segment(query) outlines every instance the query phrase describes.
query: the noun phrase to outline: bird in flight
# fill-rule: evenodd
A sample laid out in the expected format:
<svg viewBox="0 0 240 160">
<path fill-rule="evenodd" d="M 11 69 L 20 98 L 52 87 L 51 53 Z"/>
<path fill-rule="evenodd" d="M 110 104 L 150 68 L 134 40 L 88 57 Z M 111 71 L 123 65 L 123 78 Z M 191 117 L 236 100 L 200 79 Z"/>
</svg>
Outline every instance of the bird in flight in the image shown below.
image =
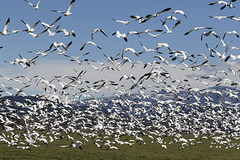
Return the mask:
<svg viewBox="0 0 240 160">
<path fill-rule="evenodd" d="M 125 25 L 127 25 L 131 22 L 135 21 L 136 20 L 131 20 L 127 21 L 119 20 L 112 18 L 111 19 L 117 22 L 121 23 Z"/>
<path fill-rule="evenodd" d="M 201 36 L 201 42 L 203 40 L 203 36 L 208 36 L 213 35 L 217 38 L 219 38 L 219 37 L 215 31 L 211 30 L 208 32 L 203 32 Z"/>
<path fill-rule="evenodd" d="M 213 29 L 210 27 L 196 27 L 192 29 L 185 33 L 184 35 L 187 35 L 193 31 L 196 31 L 203 28 L 206 29 Z"/>
<path fill-rule="evenodd" d="M 229 6 L 230 9 L 235 7 L 232 5 L 232 2 L 235 2 L 237 0 L 231 0 L 230 3 L 228 3 L 224 1 L 217 1 L 209 4 L 209 5 L 222 4 L 223 4 L 221 8 L 219 9 L 222 10 L 227 6 Z"/>
<path fill-rule="evenodd" d="M 6 23 L 2 32 L 0 32 L 0 34 L 4 35 L 8 35 L 9 33 L 7 31 L 8 26 L 10 22 L 10 18 L 9 17 Z"/>
<path fill-rule="evenodd" d="M 58 27 L 59 29 L 60 25 L 57 26 L 54 31 L 51 31 L 49 28 L 42 24 L 45 29 L 46 29 L 49 34 L 48 36 L 52 37 L 53 36 L 57 33 Z"/>
<path fill-rule="evenodd" d="M 129 51 L 133 52 L 136 56 L 139 56 L 137 52 L 136 54 L 136 51 L 132 48 L 125 48 L 122 52 L 122 60 L 124 57 L 124 53 Z"/>
<path fill-rule="evenodd" d="M 33 32 L 36 30 L 34 29 L 40 21 L 37 21 L 34 25 L 33 27 L 29 27 L 31 26 L 23 20 L 20 21 L 25 24 L 27 28 L 28 29 L 22 31 L 27 31 L 29 34 L 29 32 Z"/>
<path fill-rule="evenodd" d="M 167 33 L 168 34 L 172 33 L 173 29 L 177 27 L 180 23 L 181 21 L 180 20 L 176 22 L 174 26 L 170 29 L 168 27 L 165 23 L 164 26 L 166 29 L 165 33 L 164 31 L 163 34 Z M 164 23 L 162 20 L 161 21 Z"/>
<path fill-rule="evenodd" d="M 99 49 L 103 49 L 97 45 L 93 42 L 91 41 L 89 41 L 85 43 L 80 49 L 80 51 L 84 49 L 84 48 L 87 44 L 91 44 L 95 46 Z"/>
<path fill-rule="evenodd" d="M 171 8 L 167 8 L 163 10 L 156 13 L 152 15 L 148 15 L 144 17 L 146 18 L 142 20 L 138 23 L 144 23 L 148 21 L 149 20 L 154 17 L 155 18 L 159 16 L 159 14 L 166 12 L 170 10 L 171 10 Z"/>
<path fill-rule="evenodd" d="M 226 18 L 230 18 L 230 19 L 234 17 L 235 16 L 209 16 L 209 18 L 215 18 L 219 20 Z"/>
<path fill-rule="evenodd" d="M 128 41 L 127 36 L 127 35 L 123 33 L 122 35 L 120 32 L 121 31 L 117 31 L 115 32 L 111 35 L 116 35 L 117 38 L 119 38 L 123 37 L 126 42 Z"/>
<path fill-rule="evenodd" d="M 17 58 L 13 61 L 15 62 L 8 62 L 11 64 L 15 65 L 17 63 L 21 65 L 22 65 L 22 66 L 24 69 L 31 66 L 31 64 L 35 64 L 36 60 L 35 59 L 39 57 L 37 56 L 31 59 L 27 59 L 22 56 L 19 54 L 19 57 L 22 59 Z M 6 60 L 5 62 L 7 62 Z"/>
<path fill-rule="evenodd" d="M 37 4 L 38 5 L 35 5 L 31 3 L 26 0 L 23 0 L 33 7 L 34 11 L 35 10 L 39 9 L 39 5 L 42 0 L 39 0 Z"/>
<path fill-rule="evenodd" d="M 61 29 L 59 30 L 55 33 L 64 32 L 65 36 L 71 36 L 71 34 L 74 38 L 76 35 L 74 30 L 73 30 L 69 32 L 65 29 Z"/>
<path fill-rule="evenodd" d="M 53 25 L 61 19 L 61 16 L 57 18 L 53 23 L 49 24 L 48 24 L 44 22 L 40 21 L 41 24 L 48 28 L 51 28 L 55 26 Z"/>
<path fill-rule="evenodd" d="M 185 15 L 184 11 L 180 10 L 174 10 L 171 16 L 173 16 L 173 14 L 177 14 L 180 13 L 181 14 L 187 18 L 186 13 Z"/>
<path fill-rule="evenodd" d="M 65 16 L 73 15 L 72 14 L 70 11 L 75 1 L 76 0 L 72 0 L 69 7 L 68 8 L 66 12 L 62 11 L 53 10 L 51 11 L 61 13 Z"/>
<path fill-rule="evenodd" d="M 224 37 L 223 35 L 223 40 L 225 38 L 226 34 L 230 34 L 228 35 L 234 34 L 238 37 L 236 38 L 239 38 L 239 36 L 237 32 L 238 31 L 232 30 L 234 31 L 229 31 L 225 32 Z"/>
<path fill-rule="evenodd" d="M 92 41 L 94 39 L 93 34 L 100 31 L 100 32 L 106 36 L 107 37 L 108 37 L 106 33 L 104 32 L 105 31 L 99 28 L 97 28 L 93 30 L 91 35 Z"/>
</svg>

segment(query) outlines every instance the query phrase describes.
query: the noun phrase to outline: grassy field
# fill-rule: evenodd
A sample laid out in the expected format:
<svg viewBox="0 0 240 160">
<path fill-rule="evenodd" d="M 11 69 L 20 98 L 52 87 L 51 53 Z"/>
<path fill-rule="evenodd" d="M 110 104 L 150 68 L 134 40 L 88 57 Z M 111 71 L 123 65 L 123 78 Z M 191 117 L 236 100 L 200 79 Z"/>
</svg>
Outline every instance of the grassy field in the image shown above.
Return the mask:
<svg viewBox="0 0 240 160">
<path fill-rule="evenodd" d="M 72 141 L 65 139 L 56 140 L 48 145 L 39 142 L 40 147 L 35 148 L 33 147 L 29 150 L 25 150 L 19 149 L 14 146 L 8 147 L 6 143 L 0 141 L 0 159 L 20 159 L 18 160 L 27 159 L 32 159 L 30 160 L 39 159 L 77 159 L 82 160 L 86 159 L 101 160 L 111 159 L 118 160 L 124 160 L 128 159 L 132 160 L 149 159 L 153 160 L 162 159 L 225 159 L 234 159 L 239 160 L 240 156 L 240 150 L 235 149 L 237 147 L 226 149 L 226 146 L 222 145 L 221 148 L 216 148 L 214 145 L 211 149 L 210 146 L 212 141 L 204 139 L 201 144 L 187 146 L 183 149 L 179 148 L 179 144 L 175 143 L 171 144 L 172 145 L 167 144 L 167 149 L 162 148 L 161 144 L 155 143 L 151 143 L 151 139 L 147 137 L 144 137 L 146 144 L 140 144 L 140 142 L 135 143 L 131 147 L 127 145 L 117 145 L 118 149 L 109 149 L 105 146 L 101 148 L 96 147 L 93 140 L 91 140 L 83 145 L 81 150 L 78 148 L 69 147 L 65 148 L 58 147 L 61 145 L 71 145 Z M 170 136 L 166 141 L 167 142 L 171 140 Z M 120 139 L 125 139 L 130 137 L 123 137 Z"/>
</svg>

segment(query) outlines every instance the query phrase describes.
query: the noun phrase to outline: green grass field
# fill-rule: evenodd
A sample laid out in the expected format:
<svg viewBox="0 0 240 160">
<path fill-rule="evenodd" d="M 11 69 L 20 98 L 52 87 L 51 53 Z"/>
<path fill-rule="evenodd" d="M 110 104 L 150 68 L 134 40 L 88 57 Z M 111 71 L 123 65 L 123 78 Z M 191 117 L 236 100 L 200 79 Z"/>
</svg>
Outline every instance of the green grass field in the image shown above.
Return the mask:
<svg viewBox="0 0 240 160">
<path fill-rule="evenodd" d="M 10 146 L 8 147 L 6 143 L 0 141 L 0 159 L 20 159 L 18 160 L 28 159 L 32 160 L 37 159 L 77 159 L 82 160 L 86 159 L 101 160 L 111 159 L 118 160 L 134 160 L 147 159 L 151 160 L 164 159 L 224 159 L 233 159 L 240 160 L 240 150 L 236 149 L 236 147 L 226 149 L 226 146 L 222 145 L 221 148 L 217 148 L 213 145 L 212 149 L 210 147 L 212 140 L 208 139 L 204 139 L 201 144 L 187 146 L 183 149 L 179 148 L 179 143 L 167 144 L 167 149 L 162 148 L 161 144 L 155 143 L 150 143 L 153 141 L 151 139 L 145 136 L 144 139 L 147 144 L 140 144 L 140 142 L 134 143 L 131 147 L 127 145 L 116 145 L 119 149 L 110 149 L 106 146 L 99 148 L 94 144 L 94 140 L 89 139 L 82 147 L 82 149 L 70 147 L 64 148 L 58 147 L 61 145 L 71 145 L 72 141 L 68 140 L 65 138 L 58 140 L 56 140 L 48 145 L 39 142 L 40 147 L 35 148 L 31 146 L 30 150 L 19 149 L 14 146 Z M 169 137 L 164 140 L 168 143 L 174 138 Z M 129 140 L 132 137 L 121 137 L 122 140 L 127 139 Z"/>
</svg>

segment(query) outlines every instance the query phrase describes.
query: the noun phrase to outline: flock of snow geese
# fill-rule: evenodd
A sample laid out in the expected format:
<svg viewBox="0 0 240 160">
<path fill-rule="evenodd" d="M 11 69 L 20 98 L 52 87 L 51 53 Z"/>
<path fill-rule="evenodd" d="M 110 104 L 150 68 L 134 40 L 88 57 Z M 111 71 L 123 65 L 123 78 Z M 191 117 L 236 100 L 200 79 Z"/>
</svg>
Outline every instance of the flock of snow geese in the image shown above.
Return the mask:
<svg viewBox="0 0 240 160">
<path fill-rule="evenodd" d="M 217 60 L 221 63 L 240 60 L 240 55 L 226 53 L 239 50 L 239 48 L 231 45 L 232 41 L 226 42 L 229 37 L 239 38 L 237 31 L 226 31 L 222 37 L 214 31 L 212 26 L 200 26 L 186 31 L 185 36 L 189 36 L 192 32 L 204 30 L 201 34 L 201 42 L 205 37 L 213 36 L 221 43 L 213 47 L 207 43 L 204 44 L 210 52 L 206 54 L 193 54 L 186 51 L 177 51 L 166 43 L 158 43 L 155 48 L 148 48 L 141 42 L 142 51 L 137 51 L 133 48 L 126 48 L 116 56 L 103 55 L 108 62 L 100 62 L 87 58 L 89 52 L 77 57 L 66 54 L 73 41 L 67 44 L 54 42 L 46 49 L 42 51 L 28 51 L 37 55 L 29 59 L 21 55 L 13 61 L 5 61 L 13 65 L 19 64 L 26 69 L 30 69 L 32 65 L 37 65 L 38 58 L 54 52 L 69 59 L 75 63 L 89 65 L 97 72 L 107 70 L 112 73 L 120 71 L 126 65 L 130 70 L 139 67 L 146 70 L 140 77 L 130 74 L 120 75 L 118 81 L 109 79 L 97 79 L 93 82 L 85 78 L 87 70 L 74 70 L 77 75 L 54 75 L 53 79 L 49 80 L 39 75 L 30 78 L 23 75 L 10 78 L 0 74 L 0 79 L 23 85 L 19 89 L 0 82 L 0 142 L 4 142 L 9 146 L 14 146 L 21 149 L 27 149 L 47 145 L 60 139 L 67 139 L 70 144 L 63 144 L 58 147 L 76 147 L 83 150 L 87 141 L 92 140 L 96 146 L 105 149 L 117 149 L 121 145 L 131 146 L 145 144 L 145 138 L 150 138 L 152 143 L 159 143 L 161 148 L 166 149 L 172 144 L 178 144 L 178 148 L 200 145 L 207 139 L 211 141 L 210 147 L 229 149 L 239 149 L 240 129 L 239 74 L 239 70 L 235 68 L 229 68 L 225 70 L 218 70 L 212 75 L 186 75 L 186 79 L 177 79 L 168 71 L 169 67 L 187 71 L 200 71 L 206 67 L 212 68 L 216 66 L 210 63 L 212 59 Z M 167 8 L 155 13 L 143 16 L 131 15 L 128 21 L 111 19 L 117 23 L 128 25 L 136 22 L 140 24 L 155 20 L 161 22 L 162 28 L 154 30 L 148 29 L 140 31 L 130 31 L 124 34 L 117 29 L 111 36 L 119 38 L 127 43 L 129 36 L 134 35 L 141 39 L 143 34 L 155 38 L 172 33 L 183 23 L 181 17 L 185 20 L 189 17 L 181 10 L 170 11 L 173 9 Z M 66 36 L 74 38 L 76 34 L 74 30 L 60 29 L 61 16 L 72 16 L 71 10 L 76 0 L 72 0 L 65 11 L 50 10 L 62 15 L 50 24 L 38 20 L 32 27 L 25 21 L 21 20 L 27 29 L 19 30 L 7 30 L 12 25 L 9 17 L 1 34 L 5 36 L 24 32 L 36 38 L 48 31 L 50 37 L 62 32 Z M 105 38 L 111 37 L 109 33 L 100 28 L 92 29 L 91 41 L 87 41 L 79 50 L 86 50 L 86 45 L 92 45 L 100 50 L 104 49 L 94 42 L 94 38 L 98 32 Z M 128 58 L 130 53 L 137 57 L 152 52 L 156 61 L 146 63 Z M 45 94 L 27 95 L 24 91 L 31 86 L 41 86 Z M 208 5 L 222 5 L 220 9 L 233 9 L 235 0 L 229 2 L 221 1 L 213 2 Z M 197 81 L 207 86 L 211 83 L 212 87 L 202 89 L 191 86 L 190 81 Z M 235 16 L 208 16 L 214 19 L 228 19 L 240 22 L 240 18 Z M 108 97 L 104 96 L 96 97 L 94 93 L 100 93 L 104 90 L 112 92 L 112 96 Z M 24 0 L 36 11 L 41 5 L 41 0 L 36 5 Z M 34 28 L 39 25 L 43 25 L 43 31 L 37 34 Z M 170 21 L 175 23 L 172 27 L 167 26 Z M 166 17 L 162 17 L 163 13 L 171 13 Z M 184 138 L 185 135 L 192 135 L 192 138 Z M 161 48 L 166 48 L 167 53 L 163 52 Z M 166 137 L 172 137 L 172 140 L 166 140 Z M 223 53 L 217 49 L 222 47 Z M 230 80 L 231 75 L 236 78 Z M 124 136 L 130 136 L 123 140 Z"/>
</svg>

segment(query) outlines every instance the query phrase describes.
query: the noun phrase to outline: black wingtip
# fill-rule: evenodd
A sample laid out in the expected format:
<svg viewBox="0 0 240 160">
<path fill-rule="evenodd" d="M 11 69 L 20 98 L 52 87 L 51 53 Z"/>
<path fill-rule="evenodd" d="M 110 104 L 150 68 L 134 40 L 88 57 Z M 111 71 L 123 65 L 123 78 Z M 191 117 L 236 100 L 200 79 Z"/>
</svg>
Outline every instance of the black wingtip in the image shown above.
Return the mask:
<svg viewBox="0 0 240 160">
<path fill-rule="evenodd" d="M 8 24 L 10 21 L 10 16 L 7 21 Z"/>
<path fill-rule="evenodd" d="M 164 11 L 168 11 L 172 9 L 171 8 L 168 8 L 164 9 Z"/>
</svg>

